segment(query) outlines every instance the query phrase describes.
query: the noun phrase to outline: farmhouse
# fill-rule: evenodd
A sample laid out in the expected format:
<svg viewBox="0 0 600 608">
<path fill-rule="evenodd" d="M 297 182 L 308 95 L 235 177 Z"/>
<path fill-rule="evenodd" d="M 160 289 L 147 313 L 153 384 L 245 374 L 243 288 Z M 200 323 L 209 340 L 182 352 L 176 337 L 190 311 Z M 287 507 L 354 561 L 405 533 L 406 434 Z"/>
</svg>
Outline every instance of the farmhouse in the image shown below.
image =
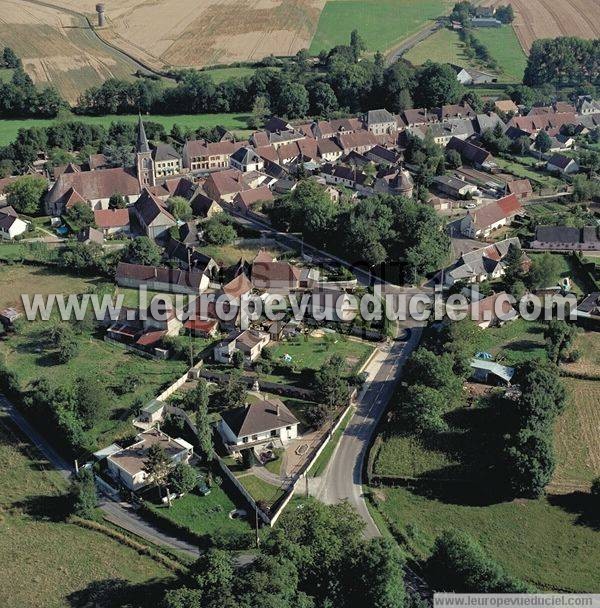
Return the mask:
<svg viewBox="0 0 600 608">
<path fill-rule="evenodd" d="M 456 177 L 446 176 L 436 176 L 433 181 L 439 191 L 442 193 L 458 199 L 470 194 L 475 195 L 479 192 L 477 186 L 476 186 Z"/>
<path fill-rule="evenodd" d="M 119 194 L 124 196 L 131 203 L 135 202 L 140 196 L 140 184 L 134 172 L 121 168 L 113 168 L 83 172 L 64 173 L 60 175 L 48 193 L 45 203 L 47 214 L 57 216 L 63 214 L 66 209 L 79 202 L 88 203 L 92 209 L 107 209 L 110 197 Z"/>
<path fill-rule="evenodd" d="M 458 260 L 448 268 L 443 271 L 444 285 L 451 286 L 460 281 L 470 283 L 481 282 L 498 278 L 504 275 L 504 266 L 503 261 L 507 254 L 511 245 L 520 248 L 520 240 L 515 237 L 498 242 L 479 249 L 462 254 Z M 525 259 L 524 264 L 528 264 L 529 260 Z"/>
<path fill-rule="evenodd" d="M 139 288 L 143 286 L 152 291 L 185 294 L 198 294 L 206 290 L 209 284 L 209 277 L 204 272 L 190 271 L 160 267 L 139 265 L 120 262 L 117 267 L 115 277 L 117 284 L 124 287 Z"/>
<path fill-rule="evenodd" d="M 508 114 L 519 115 L 519 109 L 515 102 L 509 99 L 510 100 L 498 100 L 494 102 L 496 109 L 504 114 Z"/>
<path fill-rule="evenodd" d="M 524 210 L 516 196 L 512 194 L 489 204 L 473 212 L 468 212 L 466 216 L 460 221 L 460 230 L 462 235 L 471 238 L 489 236 L 492 231 L 504 226 L 509 225 L 516 216 L 524 213 Z"/>
<path fill-rule="evenodd" d="M 579 228 L 564 226 L 536 226 L 535 239 L 529 244 L 532 249 L 552 251 L 595 251 L 600 250 L 600 240 L 597 226 L 590 226 Z"/>
<path fill-rule="evenodd" d="M 222 413 L 219 425 L 219 431 L 225 444 L 230 451 L 234 451 L 270 442 L 276 442 L 280 445 L 285 444 L 298 436 L 298 428 L 299 422 L 280 399 L 274 397 L 267 400 L 261 400 L 232 410 L 228 410 Z"/>
<path fill-rule="evenodd" d="M 138 435 L 134 444 L 126 448 L 111 454 L 107 458 L 108 471 L 112 477 L 130 490 L 135 491 L 141 489 L 152 482 L 152 478 L 144 471 L 145 463 L 150 447 L 154 445 L 160 445 L 165 452 L 172 466 L 180 462 L 188 462 L 193 454 L 193 446 L 181 438 L 173 439 L 159 430 L 153 429 Z"/>
<path fill-rule="evenodd" d="M 457 80 L 465 85 L 474 85 L 490 83 L 497 83 L 498 77 L 472 68 L 465 68 L 458 66 L 452 66 L 457 72 Z"/>
<path fill-rule="evenodd" d="M 94 220 L 97 227 L 103 233 L 105 237 L 121 233 L 130 233 L 130 224 L 129 209 L 103 209 L 103 210 L 94 210 Z"/>
<path fill-rule="evenodd" d="M 220 363 L 227 364 L 231 363 L 233 358 L 233 353 L 237 350 L 243 353 L 245 365 L 250 365 L 257 360 L 261 353 L 263 348 L 269 343 L 270 338 L 268 333 L 248 329 L 244 331 L 234 331 L 223 341 L 216 345 L 213 352 L 215 361 Z"/>
<path fill-rule="evenodd" d="M 101 245 L 104 243 L 104 236 L 102 232 L 90 226 L 84 228 L 77 234 L 77 238 L 78 242 L 88 245 L 93 243 Z"/>
<path fill-rule="evenodd" d="M 11 206 L 0 208 L 0 239 L 11 240 L 19 236 L 27 231 L 28 224 L 19 218 L 17 213 Z"/>
<path fill-rule="evenodd" d="M 558 153 L 555 153 L 548 161 L 546 167 L 548 171 L 560 173 L 564 175 L 568 175 L 579 172 L 580 167 L 576 160 Z"/>
<path fill-rule="evenodd" d="M 245 147 L 239 149 L 230 156 L 229 163 L 231 168 L 236 169 L 244 173 L 255 171 L 262 171 L 264 167 L 264 161 L 251 147 Z"/>
<path fill-rule="evenodd" d="M 160 200 L 146 189 L 144 189 L 143 193 L 134 205 L 134 212 L 143 233 L 151 239 L 157 240 L 166 238 L 171 227 L 175 227 L 177 223 L 174 217 L 169 213 Z"/>
<path fill-rule="evenodd" d="M 483 168 L 488 169 L 494 166 L 493 157 L 488 151 L 468 141 L 464 141 L 456 137 L 452 137 L 449 141 L 446 147 L 446 150 L 453 150 L 459 153 L 463 161 L 468 163 L 477 168 Z"/>
<path fill-rule="evenodd" d="M 515 320 L 518 316 L 516 312 L 508 300 L 506 292 L 501 292 L 473 302 L 469 307 L 469 313 L 468 318 L 474 321 L 480 328 L 485 329 L 490 327 L 501 326 L 508 321 Z"/>
</svg>

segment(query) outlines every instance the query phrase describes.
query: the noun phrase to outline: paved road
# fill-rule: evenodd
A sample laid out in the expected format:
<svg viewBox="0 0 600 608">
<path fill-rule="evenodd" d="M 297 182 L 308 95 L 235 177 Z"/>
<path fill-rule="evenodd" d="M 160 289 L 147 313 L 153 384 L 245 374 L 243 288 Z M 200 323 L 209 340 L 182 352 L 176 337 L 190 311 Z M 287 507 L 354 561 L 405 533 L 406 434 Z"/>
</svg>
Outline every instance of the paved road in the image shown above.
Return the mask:
<svg viewBox="0 0 600 608">
<path fill-rule="evenodd" d="M 100 501 L 100 507 L 110 522 L 157 545 L 184 552 L 193 557 L 198 557 L 200 553 L 198 547 L 157 530 L 134 511 L 125 503 L 115 502 L 106 497 Z M 74 470 L 36 430 L 22 415 L 11 402 L 7 400 L 4 396 L 0 395 L 0 411 L 9 416 L 19 428 L 31 441 L 50 463 L 68 480 Z"/>
<path fill-rule="evenodd" d="M 421 42 L 428 38 L 442 27 L 444 26 L 437 22 L 428 26 L 408 38 L 392 50 L 386 58 L 386 64 L 389 66 L 393 64 L 397 61 L 408 51 Z"/>
</svg>

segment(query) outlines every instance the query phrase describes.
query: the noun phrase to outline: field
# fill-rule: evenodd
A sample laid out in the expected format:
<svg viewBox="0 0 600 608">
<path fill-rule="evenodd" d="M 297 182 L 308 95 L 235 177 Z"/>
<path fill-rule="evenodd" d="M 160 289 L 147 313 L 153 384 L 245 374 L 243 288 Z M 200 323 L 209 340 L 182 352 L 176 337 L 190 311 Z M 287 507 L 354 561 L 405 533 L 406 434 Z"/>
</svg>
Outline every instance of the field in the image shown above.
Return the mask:
<svg viewBox="0 0 600 608">
<path fill-rule="evenodd" d="M 271 54 L 280 55 L 293 55 L 300 49 L 308 47 L 316 26 L 324 0 L 272 0 L 260 3 L 240 3 L 233 0 L 157 0 L 150 2 L 143 0 L 105 0 L 107 26 L 97 31 L 103 38 L 151 66 L 160 69 L 168 66 L 191 67 L 230 63 L 235 61 L 260 59 Z M 95 20 L 95 0 L 63 0 L 65 8 L 84 12 Z"/>
<path fill-rule="evenodd" d="M 557 465 L 551 488 L 556 492 L 564 492 L 576 490 L 589 490 L 589 484 L 596 477 L 600 476 L 600 437 L 598 430 L 600 423 L 600 381 L 564 378 L 569 397 L 569 405 L 557 422 L 555 437 L 555 445 Z"/>
<path fill-rule="evenodd" d="M 25 69 L 37 85 L 54 85 L 68 102 L 75 102 L 80 94 L 86 89 L 112 77 L 127 79 L 131 78 L 139 66 L 121 53 L 106 46 L 98 40 L 83 17 L 63 10 L 58 6 L 54 8 L 48 4 L 43 5 L 32 1 L 10 0 L 0 0 L 0 44 L 11 46 L 22 59 Z"/>
<path fill-rule="evenodd" d="M 511 27 L 504 27 L 499 29 L 487 29 L 481 28 L 474 31 L 475 35 L 488 47 L 491 55 L 498 63 L 499 67 L 498 74 L 500 82 L 518 82 L 522 80 L 527 60 Z M 408 51 L 403 57 L 415 65 L 420 65 L 429 60 L 442 63 L 449 63 L 468 68 L 470 67 L 492 73 L 490 69 L 467 57 L 464 52 L 464 48 L 457 33 L 447 28 L 443 28 Z"/>
<path fill-rule="evenodd" d="M 418 557 L 428 556 L 436 536 L 446 529 L 463 530 L 479 541 L 489 555 L 500 562 L 511 574 L 529 582 L 542 591 L 597 592 L 600 587 L 600 574 L 596 566 L 600 557 L 600 531 L 582 516 L 580 509 L 585 508 L 585 497 L 579 502 L 570 497 L 551 496 L 537 500 L 521 500 L 484 506 L 475 506 L 437 500 L 403 489 L 376 489 L 379 510 L 389 522 L 396 524 L 407 536 L 410 551 Z"/>
<path fill-rule="evenodd" d="M 242 136 L 250 133 L 246 124 L 246 115 L 240 114 L 218 114 L 192 115 L 174 115 L 170 116 L 158 115 L 145 115 L 143 120 L 161 123 L 168 132 L 175 123 L 183 127 L 197 128 L 204 127 L 209 128 L 219 125 L 234 131 Z M 56 121 L 49 119 L 13 119 L 9 120 L 0 120 L 0 147 L 12 142 L 16 137 L 19 129 L 23 128 L 52 126 Z M 108 115 L 98 117 L 94 116 L 78 117 L 73 117 L 74 120 L 90 124 L 100 124 L 108 127 L 113 121 L 137 122 L 137 115 Z"/>
<path fill-rule="evenodd" d="M 328 50 L 334 46 L 348 43 L 352 30 L 357 29 L 365 41 L 369 51 L 386 51 L 396 43 L 413 34 L 448 11 L 453 3 L 447 0 L 376 0 L 369 2 L 362 0 L 329 0 L 325 5 L 318 23 L 318 27 L 309 49 L 312 54 L 317 54 L 322 50 Z"/>
<path fill-rule="evenodd" d="M 552 38 L 563 36 L 575 36 L 591 39 L 600 37 L 600 14 L 596 0 L 551 0 L 513 0 L 511 3 L 515 11 L 515 19 L 513 26 L 523 48 L 527 53 L 535 39 Z M 500 5 L 504 4 L 503 0 L 494 0 L 485 4 Z"/>
<path fill-rule="evenodd" d="M 595 332 L 587 331 L 578 335 L 575 343 L 575 347 L 581 354 L 580 359 L 575 362 L 562 364 L 562 368 L 571 373 L 582 374 L 594 378 L 600 378 L 600 332 Z"/>
<path fill-rule="evenodd" d="M 91 590 L 105 588 L 115 591 L 118 584 L 138 586 L 137 597 L 146 599 L 157 591 L 151 587 L 153 582 L 166 582 L 170 573 L 151 559 L 97 532 L 61 522 L 58 518 L 66 483 L 29 444 L 17 438 L 8 419 L 3 417 L 0 421 L 0 485 L 2 492 L 0 499 L 0 553 L 3 557 L 0 575 L 0 605 L 5 606 L 18 606 L 22 608 L 83 606 L 95 604 Z"/>
</svg>

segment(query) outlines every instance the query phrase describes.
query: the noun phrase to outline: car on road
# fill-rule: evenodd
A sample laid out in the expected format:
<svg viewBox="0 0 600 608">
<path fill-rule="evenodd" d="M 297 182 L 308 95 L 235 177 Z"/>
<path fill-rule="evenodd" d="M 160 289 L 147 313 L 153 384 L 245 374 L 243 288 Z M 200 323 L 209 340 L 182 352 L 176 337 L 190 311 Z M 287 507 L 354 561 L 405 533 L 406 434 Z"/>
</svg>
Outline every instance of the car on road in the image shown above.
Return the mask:
<svg viewBox="0 0 600 608">
<path fill-rule="evenodd" d="M 469 203 L 465 205 L 464 208 L 469 209 L 474 209 L 478 206 L 474 203 Z"/>
</svg>

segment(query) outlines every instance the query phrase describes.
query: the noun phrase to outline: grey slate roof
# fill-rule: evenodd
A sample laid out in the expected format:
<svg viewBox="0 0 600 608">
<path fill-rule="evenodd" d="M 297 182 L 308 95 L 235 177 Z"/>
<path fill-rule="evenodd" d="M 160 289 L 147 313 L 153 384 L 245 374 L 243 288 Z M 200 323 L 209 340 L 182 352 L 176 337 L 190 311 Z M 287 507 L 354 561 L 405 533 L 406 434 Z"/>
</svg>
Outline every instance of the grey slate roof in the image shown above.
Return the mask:
<svg viewBox="0 0 600 608">
<path fill-rule="evenodd" d="M 263 400 L 249 404 L 243 407 L 225 411 L 221 415 L 228 427 L 239 437 L 248 436 L 265 432 L 296 424 L 299 422 L 280 399 L 274 398 L 267 400 Z"/>
</svg>

